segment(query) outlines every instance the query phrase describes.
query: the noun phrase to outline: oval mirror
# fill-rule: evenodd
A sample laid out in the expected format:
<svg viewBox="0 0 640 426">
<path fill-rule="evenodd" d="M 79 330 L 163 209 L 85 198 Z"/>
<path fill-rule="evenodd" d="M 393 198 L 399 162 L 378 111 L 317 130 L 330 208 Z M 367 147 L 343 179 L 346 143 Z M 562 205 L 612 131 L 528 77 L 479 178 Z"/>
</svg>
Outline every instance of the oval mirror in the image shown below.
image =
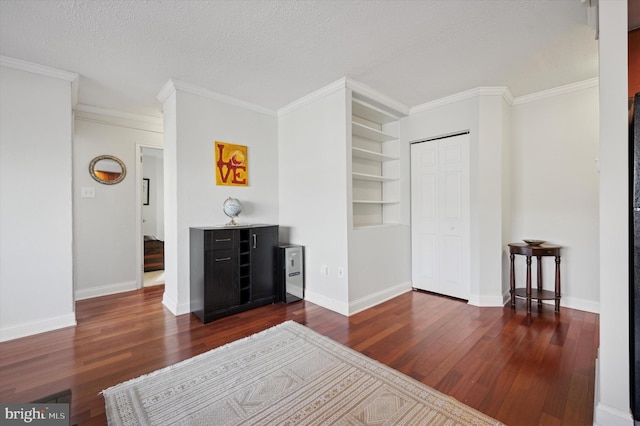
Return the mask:
<svg viewBox="0 0 640 426">
<path fill-rule="evenodd" d="M 124 163 L 119 158 L 108 155 L 101 155 L 92 160 L 89 166 L 89 170 L 92 177 L 97 181 L 104 184 L 116 184 L 122 181 L 126 175 L 126 168 Z"/>
</svg>

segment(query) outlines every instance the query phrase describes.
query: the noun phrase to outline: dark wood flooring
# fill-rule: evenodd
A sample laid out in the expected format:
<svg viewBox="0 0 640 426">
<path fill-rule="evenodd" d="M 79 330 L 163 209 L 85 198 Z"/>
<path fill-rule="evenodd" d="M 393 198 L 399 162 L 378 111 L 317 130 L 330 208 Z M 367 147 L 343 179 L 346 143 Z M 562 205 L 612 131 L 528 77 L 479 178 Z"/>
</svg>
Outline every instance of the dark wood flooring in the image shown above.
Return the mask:
<svg viewBox="0 0 640 426">
<path fill-rule="evenodd" d="M 459 301 L 420 292 L 410 292 L 348 318 L 308 302 L 271 305 L 202 325 L 193 315 L 174 316 L 161 305 L 163 285 L 141 290 L 85 300 L 77 302 L 77 326 L 6 342 L 0 344 L 0 401 L 7 404 L 34 401 L 68 389 L 72 390 L 71 425 L 106 425 L 103 397 L 98 392 L 121 382 L 172 364 L 288 320 L 294 320 L 384 363 L 509 425 L 593 425 L 595 360 L 599 339 L 599 315 L 564 308 L 556 315 L 548 304 L 541 311 L 527 315 L 521 300 L 516 308 L 477 308 Z"/>
</svg>

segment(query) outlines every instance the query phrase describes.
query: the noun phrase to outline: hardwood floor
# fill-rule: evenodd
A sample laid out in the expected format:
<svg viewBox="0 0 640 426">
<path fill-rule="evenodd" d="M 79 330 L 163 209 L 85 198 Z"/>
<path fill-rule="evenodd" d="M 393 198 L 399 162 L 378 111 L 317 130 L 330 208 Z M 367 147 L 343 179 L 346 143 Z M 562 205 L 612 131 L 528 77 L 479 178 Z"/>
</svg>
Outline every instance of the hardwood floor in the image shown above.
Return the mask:
<svg viewBox="0 0 640 426">
<path fill-rule="evenodd" d="M 508 308 L 477 308 L 459 301 L 420 292 L 410 292 L 348 318 L 308 302 L 272 305 L 224 318 L 203 326 L 193 315 L 174 316 L 161 305 L 163 285 L 134 291 L 77 302 L 77 326 L 0 343 L 0 402 L 11 403 L 34 401 L 67 389 L 72 390 L 71 425 L 106 425 L 103 397 L 98 392 L 113 385 L 188 358 L 290 319 L 296 321 L 384 363 L 509 425 L 593 425 L 595 360 L 599 339 L 599 315 L 565 308 L 555 315 L 552 306 L 544 305 L 542 311 L 527 315 L 520 300 L 515 311 Z"/>
</svg>

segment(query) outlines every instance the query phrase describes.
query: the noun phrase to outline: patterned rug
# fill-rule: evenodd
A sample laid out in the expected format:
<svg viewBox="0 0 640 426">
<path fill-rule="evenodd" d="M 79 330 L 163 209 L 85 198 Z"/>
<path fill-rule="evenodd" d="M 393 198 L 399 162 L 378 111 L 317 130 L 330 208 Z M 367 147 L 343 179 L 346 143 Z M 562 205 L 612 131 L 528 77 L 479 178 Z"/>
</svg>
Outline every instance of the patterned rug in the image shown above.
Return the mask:
<svg viewBox="0 0 640 426">
<path fill-rule="evenodd" d="M 103 391 L 109 425 L 320 425 L 501 425 L 501 423 L 382 364 L 292 321 L 288 321 L 277 326 L 152 373 L 125 382 Z"/>
</svg>

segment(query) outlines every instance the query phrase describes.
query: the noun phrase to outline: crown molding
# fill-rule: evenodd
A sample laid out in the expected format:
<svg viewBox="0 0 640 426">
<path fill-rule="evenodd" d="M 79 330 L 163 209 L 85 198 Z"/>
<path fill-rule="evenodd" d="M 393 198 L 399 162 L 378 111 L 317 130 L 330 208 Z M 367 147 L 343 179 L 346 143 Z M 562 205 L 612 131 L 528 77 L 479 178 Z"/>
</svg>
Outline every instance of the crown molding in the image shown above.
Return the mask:
<svg viewBox="0 0 640 426">
<path fill-rule="evenodd" d="M 342 89 L 346 88 L 346 77 L 339 80 L 313 92 L 300 98 L 293 102 L 277 110 L 278 117 L 284 115 L 294 110 L 298 109 L 315 101 Z"/>
<path fill-rule="evenodd" d="M 87 113 L 98 114 L 110 117 L 132 120 L 133 121 L 137 121 L 154 124 L 163 124 L 163 118 L 144 114 L 139 114 L 116 110 L 95 106 L 83 104 L 78 104 L 74 110 L 81 113 Z"/>
<path fill-rule="evenodd" d="M 176 89 L 174 85 L 174 81 L 170 78 L 161 89 L 156 96 L 156 98 L 160 103 L 164 104 L 164 103 L 169 97 L 171 95 L 176 91 Z"/>
<path fill-rule="evenodd" d="M 78 88 L 79 74 L 35 63 L 0 55 L 0 66 L 28 72 L 69 82 L 71 83 L 71 102 L 73 107 L 78 103 Z"/>
<path fill-rule="evenodd" d="M 594 78 L 553 88 L 521 96 L 514 97 L 508 87 L 479 87 L 455 94 L 430 102 L 410 108 L 410 114 L 414 114 L 469 99 L 479 96 L 502 96 L 509 105 L 517 105 L 577 91 L 593 87 L 597 87 L 599 83 L 599 78 Z"/>
<path fill-rule="evenodd" d="M 275 111 L 255 104 L 225 95 L 188 83 L 173 79 L 170 79 L 162 88 L 156 97 L 163 104 L 169 96 L 178 90 L 228 104 L 251 110 L 260 113 L 272 116 L 278 115 Z"/>
<path fill-rule="evenodd" d="M 350 78 L 346 78 L 346 84 L 354 93 L 354 97 L 366 101 L 392 113 L 394 115 L 402 117 L 408 115 L 410 111 L 410 108 L 403 104 L 387 96 L 364 84 Z"/>
<path fill-rule="evenodd" d="M 137 114 L 94 106 L 82 104 L 77 104 L 74 109 L 74 118 L 104 124 L 112 125 L 140 130 L 150 131 L 158 133 L 163 133 L 163 118 L 141 114 Z"/>
<path fill-rule="evenodd" d="M 452 95 L 419 105 L 415 106 L 410 109 L 410 114 L 413 114 L 429 110 L 458 102 L 480 96 L 502 96 L 505 101 L 510 105 L 513 101 L 513 96 L 507 86 L 499 86 L 497 87 L 480 87 L 457 93 Z"/>
<path fill-rule="evenodd" d="M 26 61 L 1 55 L 0 56 L 0 65 L 6 67 L 29 72 L 45 76 L 72 82 L 76 81 L 79 77 L 78 73 L 71 72 Z"/>
<path fill-rule="evenodd" d="M 514 98 L 512 104 L 517 105 L 556 96 L 590 88 L 599 86 L 599 77 L 594 78 L 553 88 L 521 96 Z"/>
<path fill-rule="evenodd" d="M 409 111 L 408 107 L 377 91 L 368 86 L 347 77 L 344 77 L 297 100 L 279 109 L 277 114 L 280 116 L 302 107 L 342 89 L 349 88 L 353 92 L 352 97 L 366 101 L 386 111 L 395 116 L 401 117 L 408 115 Z"/>
<path fill-rule="evenodd" d="M 510 104 L 513 102 L 514 98 L 509 88 L 505 86 L 498 86 L 494 87 L 479 87 L 476 89 L 477 93 L 477 96 L 502 96 L 502 97 L 506 103 Z"/>
</svg>

